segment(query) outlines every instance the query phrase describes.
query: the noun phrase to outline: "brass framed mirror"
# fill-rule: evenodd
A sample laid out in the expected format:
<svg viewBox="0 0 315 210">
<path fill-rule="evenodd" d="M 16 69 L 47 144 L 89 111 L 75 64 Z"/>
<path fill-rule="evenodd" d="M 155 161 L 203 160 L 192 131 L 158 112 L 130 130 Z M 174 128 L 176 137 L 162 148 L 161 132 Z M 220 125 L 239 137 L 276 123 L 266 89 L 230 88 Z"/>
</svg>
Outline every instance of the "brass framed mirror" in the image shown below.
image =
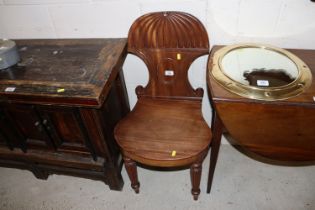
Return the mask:
<svg viewBox="0 0 315 210">
<path fill-rule="evenodd" d="M 216 81 L 226 89 L 234 93 L 247 98 L 268 101 L 281 100 L 296 96 L 300 94 L 310 87 L 312 80 L 312 75 L 308 66 L 299 58 L 290 52 L 286 50 L 268 45 L 250 44 L 238 44 L 236 45 L 226 46 L 215 52 L 214 56 L 212 59 L 212 69 L 211 74 Z"/>
</svg>

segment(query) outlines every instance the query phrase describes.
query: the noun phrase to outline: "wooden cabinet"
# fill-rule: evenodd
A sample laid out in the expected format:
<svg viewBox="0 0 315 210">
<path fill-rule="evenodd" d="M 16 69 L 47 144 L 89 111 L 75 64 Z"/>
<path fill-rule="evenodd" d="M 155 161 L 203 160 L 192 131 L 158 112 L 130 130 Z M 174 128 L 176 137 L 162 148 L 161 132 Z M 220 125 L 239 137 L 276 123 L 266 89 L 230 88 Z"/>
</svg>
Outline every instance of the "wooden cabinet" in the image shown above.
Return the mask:
<svg viewBox="0 0 315 210">
<path fill-rule="evenodd" d="M 113 136 L 113 130 L 117 122 L 129 112 L 129 104 L 127 98 L 123 75 L 121 70 L 126 54 L 126 39 L 89 39 L 87 40 L 18 40 L 17 44 L 21 53 L 22 61 L 19 65 L 6 70 L 0 71 L 0 162 L 1 166 L 25 169 L 32 171 L 37 178 L 46 179 L 51 173 L 74 175 L 104 181 L 111 189 L 120 190 L 123 184 L 120 172 L 122 164 L 120 154 Z"/>
</svg>

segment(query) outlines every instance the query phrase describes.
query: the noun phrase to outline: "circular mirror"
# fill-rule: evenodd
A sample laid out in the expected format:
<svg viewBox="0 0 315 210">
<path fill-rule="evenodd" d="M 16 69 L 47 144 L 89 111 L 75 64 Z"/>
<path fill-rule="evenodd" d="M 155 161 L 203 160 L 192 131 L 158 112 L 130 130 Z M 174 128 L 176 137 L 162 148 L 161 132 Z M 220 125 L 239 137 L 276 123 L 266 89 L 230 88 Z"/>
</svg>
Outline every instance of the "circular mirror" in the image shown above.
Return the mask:
<svg viewBox="0 0 315 210">
<path fill-rule="evenodd" d="M 209 66 L 209 70 L 211 70 L 211 75 L 225 88 L 232 92 L 245 97 L 262 100 L 279 100 L 289 98 L 297 95 L 301 93 L 310 86 L 312 78 L 311 72 L 305 63 L 300 59 L 288 51 L 278 48 L 264 45 L 264 46 L 248 44 L 243 44 L 241 45 L 235 45 L 224 47 L 217 51 L 216 52 L 213 57 L 211 66 Z"/>
<path fill-rule="evenodd" d="M 237 49 L 229 52 L 222 58 L 222 68 L 225 74 L 232 79 L 245 85 L 248 85 L 262 87 L 273 87 L 280 86 L 288 84 L 292 82 L 297 78 L 298 74 L 298 69 L 294 62 L 286 56 L 277 52 L 264 49 L 260 48 L 245 48 L 241 49 Z"/>
</svg>

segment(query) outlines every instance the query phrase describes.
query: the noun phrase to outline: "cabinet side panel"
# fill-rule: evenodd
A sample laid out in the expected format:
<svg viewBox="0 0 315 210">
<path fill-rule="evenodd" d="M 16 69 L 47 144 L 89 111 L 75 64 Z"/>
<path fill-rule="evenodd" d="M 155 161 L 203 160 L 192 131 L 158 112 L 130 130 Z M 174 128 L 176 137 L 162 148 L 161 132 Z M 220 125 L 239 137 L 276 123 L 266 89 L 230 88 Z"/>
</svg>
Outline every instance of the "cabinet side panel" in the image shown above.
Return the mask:
<svg viewBox="0 0 315 210">
<path fill-rule="evenodd" d="M 119 152 L 119 148 L 115 140 L 114 135 L 114 130 L 117 123 L 130 111 L 129 106 L 129 104 L 125 89 L 125 85 L 123 81 L 123 76 L 124 75 L 120 74 L 113 83 L 107 98 L 101 110 L 100 118 L 102 121 L 103 128 L 106 132 L 106 137 L 108 141 L 108 144 L 111 150 L 116 157 Z"/>
</svg>

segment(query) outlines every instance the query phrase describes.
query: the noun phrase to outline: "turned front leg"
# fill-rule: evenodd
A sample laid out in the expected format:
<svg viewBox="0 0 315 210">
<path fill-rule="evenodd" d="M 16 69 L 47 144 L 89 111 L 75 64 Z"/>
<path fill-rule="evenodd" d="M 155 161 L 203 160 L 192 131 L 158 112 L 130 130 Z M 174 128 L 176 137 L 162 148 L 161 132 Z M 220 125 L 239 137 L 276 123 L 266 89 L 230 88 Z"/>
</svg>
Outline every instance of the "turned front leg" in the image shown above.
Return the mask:
<svg viewBox="0 0 315 210">
<path fill-rule="evenodd" d="M 200 183 L 201 177 L 202 167 L 201 163 L 194 163 L 190 168 L 191 180 L 192 184 L 192 188 L 191 192 L 193 196 L 194 200 L 197 200 L 200 193 Z"/>
<path fill-rule="evenodd" d="M 138 193 L 139 193 L 140 184 L 138 180 L 137 169 L 136 162 L 131 159 L 127 157 L 124 157 L 124 162 L 127 173 L 131 182 L 131 186 L 137 194 Z"/>
</svg>

